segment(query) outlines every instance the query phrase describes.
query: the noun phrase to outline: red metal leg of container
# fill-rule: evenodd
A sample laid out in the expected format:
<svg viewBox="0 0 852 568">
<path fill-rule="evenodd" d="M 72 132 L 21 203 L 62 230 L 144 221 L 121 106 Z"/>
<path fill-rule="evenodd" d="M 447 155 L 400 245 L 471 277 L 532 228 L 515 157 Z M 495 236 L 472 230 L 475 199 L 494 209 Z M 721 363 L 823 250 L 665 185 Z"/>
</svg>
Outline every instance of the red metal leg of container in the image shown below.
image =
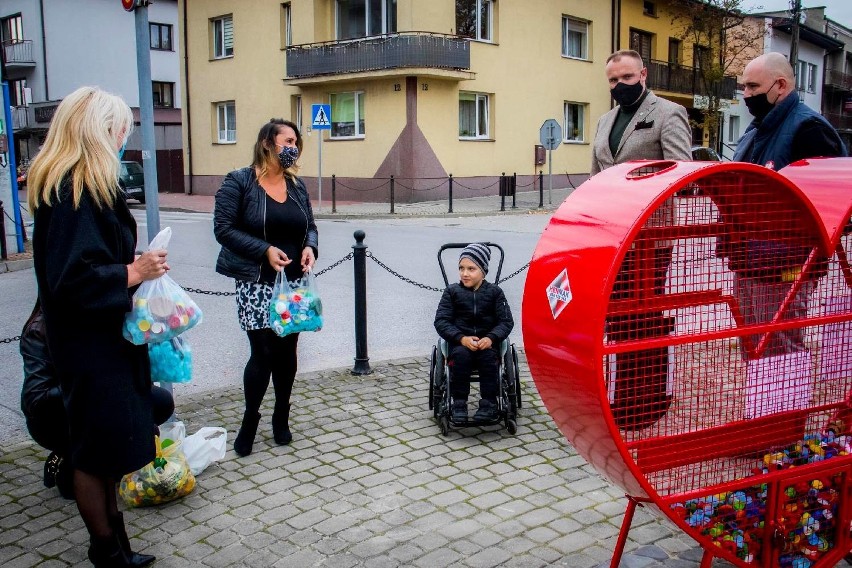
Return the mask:
<svg viewBox="0 0 852 568">
<path fill-rule="evenodd" d="M 628 503 L 625 514 L 614 551 L 610 567 L 613 568 L 618 568 L 621 559 L 637 505 L 641 507 L 641 502 L 652 502 L 648 499 L 643 499 L 627 495 Z"/>
</svg>

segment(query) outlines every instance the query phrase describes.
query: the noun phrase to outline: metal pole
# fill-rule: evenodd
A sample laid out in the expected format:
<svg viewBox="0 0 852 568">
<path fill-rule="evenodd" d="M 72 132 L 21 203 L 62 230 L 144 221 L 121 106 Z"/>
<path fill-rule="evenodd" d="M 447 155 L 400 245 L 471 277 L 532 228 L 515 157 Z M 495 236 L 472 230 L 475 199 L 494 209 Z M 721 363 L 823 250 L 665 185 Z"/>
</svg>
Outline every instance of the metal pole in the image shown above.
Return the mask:
<svg viewBox="0 0 852 568">
<path fill-rule="evenodd" d="M 395 182 L 394 177 L 392 174 L 390 177 L 390 213 L 393 214 L 395 213 L 394 205 L 395 195 Z"/>
<path fill-rule="evenodd" d="M 539 194 L 540 192 L 539 208 L 543 208 L 544 203 L 543 202 L 543 171 L 539 171 L 538 179 L 539 183 Z"/>
<path fill-rule="evenodd" d="M 0 259 L 4 260 L 8 260 L 8 254 L 6 242 L 5 227 L 5 212 L 2 201 L 0 201 L 0 238 Z"/>
<path fill-rule="evenodd" d="M 501 199 L 501 206 L 500 210 L 501 212 L 505 211 L 505 192 L 506 194 L 505 187 L 506 183 L 505 172 L 501 172 L 500 181 L 498 185 Z"/>
<path fill-rule="evenodd" d="M 511 209 L 517 209 L 516 202 L 516 198 L 517 178 L 517 174 L 518 173 L 514 172 L 512 178 L 512 184 L 511 188 L 512 194 L 512 204 Z"/>
<path fill-rule="evenodd" d="M 791 35 L 791 42 L 789 62 L 793 68 L 794 73 L 798 80 L 804 84 L 806 77 L 799 77 L 798 54 L 798 48 L 800 33 L 800 26 L 799 22 L 801 11 L 801 0 L 792 0 Z"/>
<path fill-rule="evenodd" d="M 138 80 L 140 128 L 142 141 L 141 155 L 142 155 L 145 189 L 147 229 L 149 243 L 160 230 L 155 134 L 154 130 L 153 99 L 150 58 L 150 33 L 147 6 L 138 6 L 134 11 L 136 42 L 136 56 Z"/>
<path fill-rule="evenodd" d="M 449 187 L 449 200 L 448 213 L 453 213 L 453 175 L 449 173 L 448 189 Z"/>
<path fill-rule="evenodd" d="M 548 151 L 548 168 L 549 172 L 548 187 L 548 201 L 549 205 L 552 205 L 552 151 L 550 148 Z"/>
<path fill-rule="evenodd" d="M 322 146 L 323 130 L 316 130 L 318 137 L 318 206 L 317 208 L 318 212 L 321 211 L 322 203 Z"/>
<path fill-rule="evenodd" d="M 366 259 L 367 247 L 364 243 L 365 232 L 361 230 L 355 230 L 354 235 L 356 242 L 353 246 L 355 318 L 356 354 L 351 374 L 356 375 L 366 375 L 372 372 L 369 364 L 367 334 L 367 308 L 366 285 Z"/>
<path fill-rule="evenodd" d="M 3 103 L 3 113 L 5 121 L 5 129 L 7 136 L 8 156 L 9 154 L 8 165 L 10 170 L 11 194 L 13 210 L 13 217 L 16 229 L 16 243 L 19 254 L 24 252 L 23 221 L 20 210 L 20 205 L 18 193 L 17 174 L 17 162 L 15 154 L 14 143 L 13 123 L 11 118 L 10 99 L 8 84 L 4 73 L 2 85 Z M 3 240 L 5 245 L 6 234 L 4 230 L 0 236 Z M 2 59 L 5 63 L 5 54 Z"/>
<path fill-rule="evenodd" d="M 331 175 L 332 191 L 332 213 L 336 213 L 336 174 Z"/>
</svg>

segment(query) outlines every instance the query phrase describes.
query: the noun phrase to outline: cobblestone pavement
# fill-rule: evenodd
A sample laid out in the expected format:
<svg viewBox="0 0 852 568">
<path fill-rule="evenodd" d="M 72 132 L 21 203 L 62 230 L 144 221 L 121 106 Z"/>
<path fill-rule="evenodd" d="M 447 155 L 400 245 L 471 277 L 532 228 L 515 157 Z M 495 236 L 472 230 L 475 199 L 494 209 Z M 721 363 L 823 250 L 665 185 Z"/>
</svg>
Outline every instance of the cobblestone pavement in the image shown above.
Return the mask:
<svg viewBox="0 0 852 568">
<path fill-rule="evenodd" d="M 291 446 L 275 446 L 269 426 L 272 400 L 267 397 L 253 455 L 239 459 L 230 447 L 242 413 L 242 390 L 230 388 L 179 400 L 178 413 L 190 433 L 206 425 L 227 427 L 230 439 L 225 459 L 200 474 L 195 491 L 181 500 L 154 508 L 133 509 L 125 513 L 134 548 L 158 556 L 156 566 L 351 567 L 527 567 L 554 566 L 587 567 L 608 566 L 627 502 L 620 491 L 598 476 L 561 436 L 541 403 L 523 359 L 521 363 L 524 400 L 515 437 L 496 427 L 463 429 L 442 438 L 427 406 L 429 361 L 425 357 L 374 364 L 374 373 L 366 377 L 351 377 L 347 368 L 299 375 L 294 391 L 291 424 L 295 438 Z M 37 566 L 86 566 L 88 536 L 73 504 L 42 485 L 43 462 L 47 452 L 25 439 L 7 444 L 0 459 L 0 565 L 7 568 Z M 698 566 L 702 551 L 684 534 L 640 508 L 636 514 L 622 565 L 631 568 Z"/>
</svg>

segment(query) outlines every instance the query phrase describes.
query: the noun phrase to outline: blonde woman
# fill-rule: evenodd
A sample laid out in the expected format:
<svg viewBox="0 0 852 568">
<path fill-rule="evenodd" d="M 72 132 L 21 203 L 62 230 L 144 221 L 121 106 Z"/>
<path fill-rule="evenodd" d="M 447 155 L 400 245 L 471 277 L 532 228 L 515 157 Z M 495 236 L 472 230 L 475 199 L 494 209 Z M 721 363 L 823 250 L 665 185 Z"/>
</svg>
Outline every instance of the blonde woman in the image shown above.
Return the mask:
<svg viewBox="0 0 852 568">
<path fill-rule="evenodd" d="M 122 337 L 122 323 L 134 291 L 141 282 L 159 277 L 167 271 L 166 251 L 149 251 L 135 258 L 136 226 L 119 188 L 119 155 L 134 124 L 130 108 L 118 97 L 92 87 L 83 87 L 68 95 L 58 107 L 43 147 L 29 169 L 29 206 L 34 215 L 33 256 L 39 295 L 44 315 L 48 347 L 59 378 L 67 415 L 75 500 L 90 535 L 89 558 L 96 567 L 144 566 L 153 562 L 155 557 L 132 552 L 116 499 L 116 483 L 120 477 L 149 463 L 155 456 L 150 374 L 147 347 L 133 345 Z"/>
<path fill-rule="evenodd" d="M 288 280 L 296 280 L 313 266 L 318 255 L 318 234 L 308 194 L 303 183 L 295 175 L 297 159 L 302 147 L 302 139 L 296 124 L 280 119 L 272 119 L 260 128 L 255 146 L 252 165 L 227 174 L 215 198 L 214 229 L 216 239 L 222 246 L 216 265 L 217 272 L 235 279 L 239 322 L 250 342 L 250 356 L 243 373 L 245 409 L 241 427 L 234 441 L 234 451 L 242 457 L 251 454 L 260 418 L 259 411 L 271 377 L 275 392 L 275 404 L 272 419 L 273 438 L 277 445 L 287 445 L 293 440 L 289 427 L 290 397 L 297 368 L 297 334 L 278 337 L 269 326 L 269 311 L 276 274 L 283 270 Z"/>
</svg>

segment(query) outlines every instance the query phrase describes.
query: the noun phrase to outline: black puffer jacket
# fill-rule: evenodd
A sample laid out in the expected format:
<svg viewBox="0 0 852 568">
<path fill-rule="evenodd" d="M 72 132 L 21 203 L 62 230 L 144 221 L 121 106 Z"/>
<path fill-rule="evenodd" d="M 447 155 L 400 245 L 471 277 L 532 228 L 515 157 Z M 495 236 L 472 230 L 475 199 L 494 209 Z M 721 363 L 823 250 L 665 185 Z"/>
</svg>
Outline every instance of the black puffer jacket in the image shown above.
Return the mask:
<svg viewBox="0 0 852 568">
<path fill-rule="evenodd" d="M 62 396 L 59 379 L 55 372 L 47 344 L 43 315 L 38 304 L 23 329 L 19 346 L 24 365 L 24 379 L 21 396 L 21 408 L 25 416 L 29 420 L 39 416 L 41 409 L 58 401 L 60 405 Z"/>
<path fill-rule="evenodd" d="M 463 336 L 489 337 L 496 348 L 502 340 L 507 339 L 514 326 L 512 315 L 503 291 L 499 286 L 484 281 L 476 291 L 459 283 L 452 284 L 444 291 L 437 310 L 434 325 L 438 334 L 452 345 L 459 344 Z"/>
<path fill-rule="evenodd" d="M 254 168 L 249 166 L 229 173 L 216 194 L 214 212 L 214 232 L 216 239 L 222 246 L 217 260 L 216 271 L 228 277 L 251 282 L 259 282 L 261 277 L 261 266 L 266 261 L 265 254 L 270 245 L 265 239 L 266 193 L 257 182 Z M 308 222 L 306 238 L 301 247 L 309 246 L 313 248 L 315 257 L 318 258 L 318 233 L 307 191 L 302 181 L 287 178 L 288 196 L 293 198 L 306 215 Z"/>
</svg>

